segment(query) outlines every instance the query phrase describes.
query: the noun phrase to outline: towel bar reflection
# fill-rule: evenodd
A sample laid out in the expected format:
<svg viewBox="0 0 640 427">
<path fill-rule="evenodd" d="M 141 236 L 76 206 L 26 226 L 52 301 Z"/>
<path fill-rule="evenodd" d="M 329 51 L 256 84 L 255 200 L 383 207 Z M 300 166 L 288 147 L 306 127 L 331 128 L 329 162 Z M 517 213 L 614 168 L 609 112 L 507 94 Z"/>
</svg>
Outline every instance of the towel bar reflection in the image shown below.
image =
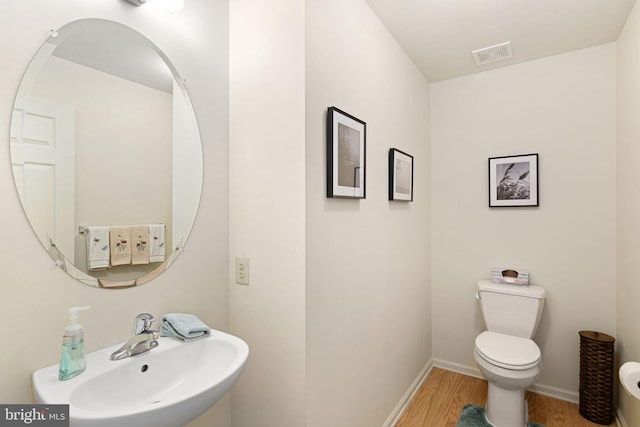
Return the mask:
<svg viewBox="0 0 640 427">
<path fill-rule="evenodd" d="M 80 234 L 84 234 L 88 233 L 89 229 L 87 226 L 84 226 L 80 225 L 82 226 L 78 226 L 78 233 Z M 166 223 L 164 226 L 166 230 Z"/>
</svg>

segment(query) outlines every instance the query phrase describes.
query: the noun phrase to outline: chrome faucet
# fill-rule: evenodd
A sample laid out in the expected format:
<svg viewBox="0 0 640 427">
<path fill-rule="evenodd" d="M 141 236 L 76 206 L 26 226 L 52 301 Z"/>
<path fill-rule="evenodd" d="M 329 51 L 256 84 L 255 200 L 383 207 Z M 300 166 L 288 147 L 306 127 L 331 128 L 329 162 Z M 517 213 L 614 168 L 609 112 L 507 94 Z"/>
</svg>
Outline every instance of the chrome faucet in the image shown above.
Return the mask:
<svg viewBox="0 0 640 427">
<path fill-rule="evenodd" d="M 145 313 L 141 313 L 135 319 L 132 335 L 126 343 L 118 350 L 111 354 L 110 360 L 119 360 L 138 354 L 145 352 L 158 346 L 158 339 L 159 335 L 157 331 L 150 329 L 155 319 L 151 314 Z"/>
</svg>

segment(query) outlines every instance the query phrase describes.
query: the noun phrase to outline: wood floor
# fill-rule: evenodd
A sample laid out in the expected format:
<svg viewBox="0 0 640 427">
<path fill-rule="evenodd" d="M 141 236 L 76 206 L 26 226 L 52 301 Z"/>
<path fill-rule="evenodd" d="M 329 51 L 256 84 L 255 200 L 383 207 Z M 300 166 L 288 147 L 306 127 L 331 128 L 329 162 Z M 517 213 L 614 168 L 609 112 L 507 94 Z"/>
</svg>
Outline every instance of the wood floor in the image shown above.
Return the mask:
<svg viewBox="0 0 640 427">
<path fill-rule="evenodd" d="M 463 405 L 467 403 L 484 406 L 486 401 L 487 387 L 487 381 L 436 368 L 433 368 L 397 423 L 395 427 L 455 427 L 458 416 Z M 531 392 L 527 392 L 529 420 L 542 424 L 548 427 L 585 427 L 602 426 L 584 419 L 578 412 L 578 405 Z"/>
</svg>

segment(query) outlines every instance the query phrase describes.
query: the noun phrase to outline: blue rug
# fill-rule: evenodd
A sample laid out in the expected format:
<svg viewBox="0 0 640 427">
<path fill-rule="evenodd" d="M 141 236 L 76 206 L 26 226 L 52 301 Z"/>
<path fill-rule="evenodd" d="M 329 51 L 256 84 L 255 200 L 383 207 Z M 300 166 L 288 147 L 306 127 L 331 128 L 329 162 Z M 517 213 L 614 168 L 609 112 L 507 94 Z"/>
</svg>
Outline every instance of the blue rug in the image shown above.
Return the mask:
<svg viewBox="0 0 640 427">
<path fill-rule="evenodd" d="M 487 423 L 485 416 L 485 409 L 479 406 L 470 404 L 465 404 L 462 409 L 460 415 L 456 424 L 456 427 L 490 427 L 490 424 Z M 543 425 L 533 422 L 528 422 L 528 427 L 544 427 Z"/>
</svg>

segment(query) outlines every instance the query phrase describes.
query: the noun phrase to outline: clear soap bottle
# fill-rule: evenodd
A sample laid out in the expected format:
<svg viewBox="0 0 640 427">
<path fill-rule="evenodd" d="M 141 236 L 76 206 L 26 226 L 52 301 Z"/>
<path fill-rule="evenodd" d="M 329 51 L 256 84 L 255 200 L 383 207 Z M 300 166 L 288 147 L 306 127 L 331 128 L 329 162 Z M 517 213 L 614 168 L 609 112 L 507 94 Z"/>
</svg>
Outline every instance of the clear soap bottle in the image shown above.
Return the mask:
<svg viewBox="0 0 640 427">
<path fill-rule="evenodd" d="M 62 347 L 59 368 L 59 380 L 67 380 L 75 377 L 81 373 L 86 369 L 86 364 L 84 338 L 83 327 L 77 321 L 79 311 L 89 309 L 89 306 L 73 307 L 68 309 L 70 319 L 70 323 L 65 329 L 62 343 Z"/>
</svg>

